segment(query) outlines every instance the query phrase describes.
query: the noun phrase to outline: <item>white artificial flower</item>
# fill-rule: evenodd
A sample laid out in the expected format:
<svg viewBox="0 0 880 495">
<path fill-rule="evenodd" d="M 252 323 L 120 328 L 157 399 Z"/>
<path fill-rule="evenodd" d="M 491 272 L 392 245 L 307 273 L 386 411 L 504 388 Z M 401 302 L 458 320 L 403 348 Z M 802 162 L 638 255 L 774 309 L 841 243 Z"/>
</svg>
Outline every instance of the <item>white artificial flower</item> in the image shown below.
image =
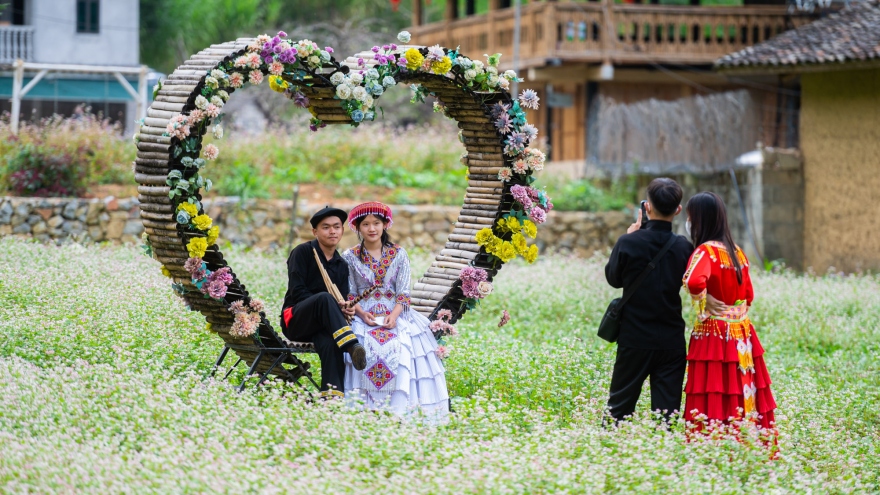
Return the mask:
<svg viewBox="0 0 880 495">
<path fill-rule="evenodd" d="M 332 74 L 330 78 L 330 82 L 335 86 L 337 86 L 344 82 L 345 78 L 345 75 L 341 72 L 336 72 Z"/>
<path fill-rule="evenodd" d="M 504 78 L 500 78 L 498 85 L 499 85 L 501 89 L 508 90 L 509 90 L 510 85 L 510 81 L 508 79 Z"/>
<path fill-rule="evenodd" d="M 229 93 L 224 90 L 219 90 L 216 95 L 223 99 L 224 102 L 228 101 L 229 97 Z"/>
<path fill-rule="evenodd" d="M 497 74 L 494 74 L 490 75 L 487 81 L 487 82 L 490 87 L 494 87 L 498 85 L 499 79 L 498 75 Z"/>
<path fill-rule="evenodd" d="M 352 92 L 352 96 L 357 100 L 362 102 L 365 101 L 365 100 L 368 95 L 365 88 L 361 86 L 356 86 Z"/>
<path fill-rule="evenodd" d="M 219 108 L 221 108 L 224 106 L 224 102 L 222 98 L 216 95 L 211 98 L 210 102 Z"/>
<path fill-rule="evenodd" d="M 338 86 L 337 85 L 336 94 L 339 98 L 344 100 L 350 98 L 352 93 L 350 88 L 347 84 L 343 84 Z"/>
<path fill-rule="evenodd" d="M 377 70 L 374 68 L 370 68 L 366 73 L 366 78 L 371 79 L 377 79 L 379 78 L 379 74 Z"/>
<path fill-rule="evenodd" d="M 372 108 L 372 107 L 374 103 L 374 99 L 371 95 L 367 94 L 363 101 L 365 107 L 368 108 Z"/>
<path fill-rule="evenodd" d="M 487 67 L 487 72 L 493 75 L 498 75 L 498 71 L 497 67 L 491 66 L 488 69 Z"/>
<path fill-rule="evenodd" d="M 207 106 L 209 102 L 208 101 L 204 96 L 200 95 L 195 99 L 195 106 L 199 109 L 203 110 L 208 107 Z"/>
<path fill-rule="evenodd" d="M 473 60 L 473 65 L 475 70 L 480 71 L 484 68 L 484 63 L 479 60 Z"/>
<path fill-rule="evenodd" d="M 477 71 L 474 69 L 468 69 L 470 70 L 466 70 L 464 75 L 466 80 L 470 81 L 474 79 L 477 75 Z"/>
<path fill-rule="evenodd" d="M 224 132 L 222 125 L 218 124 L 213 126 L 213 131 L 212 131 L 214 138 L 219 139 L 223 138 Z"/>
<path fill-rule="evenodd" d="M 213 69 L 210 73 L 210 75 L 218 80 L 225 79 L 226 77 L 226 73 L 221 70 L 217 69 Z"/>
<path fill-rule="evenodd" d="M 320 57 L 313 55 L 308 58 L 308 63 L 312 66 L 318 67 L 321 63 Z"/>
<path fill-rule="evenodd" d="M 517 79 L 516 78 L 516 72 L 512 70 L 506 70 L 503 75 L 506 79 L 511 80 Z"/>
<path fill-rule="evenodd" d="M 411 39 L 411 35 L 412 34 L 407 31 L 401 31 L 397 36 L 398 41 L 402 43 L 409 43 Z"/>
<path fill-rule="evenodd" d="M 382 85 L 386 87 L 387 88 L 396 85 L 396 80 L 391 76 L 385 76 L 382 81 Z"/>
<path fill-rule="evenodd" d="M 356 72 L 350 75 L 350 79 L 353 84 L 358 85 L 362 83 L 364 78 L 363 79 L 363 75 L 359 72 Z"/>
<path fill-rule="evenodd" d="M 211 76 L 207 76 L 205 79 L 205 85 L 210 88 L 212 89 L 216 89 L 219 87 L 219 83 L 217 79 Z"/>
</svg>

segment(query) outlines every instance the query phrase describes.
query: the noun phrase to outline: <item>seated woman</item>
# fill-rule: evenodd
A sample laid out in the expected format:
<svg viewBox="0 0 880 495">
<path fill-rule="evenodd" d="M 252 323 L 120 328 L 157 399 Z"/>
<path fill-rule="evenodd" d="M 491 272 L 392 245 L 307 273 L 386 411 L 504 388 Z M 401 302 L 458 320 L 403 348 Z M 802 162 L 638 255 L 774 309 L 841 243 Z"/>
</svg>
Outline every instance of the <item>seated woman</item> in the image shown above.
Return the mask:
<svg viewBox="0 0 880 495">
<path fill-rule="evenodd" d="M 747 258 L 741 249 L 733 243 L 723 202 L 715 193 L 703 192 L 691 198 L 686 205 L 689 232 L 696 247 L 684 277 L 684 285 L 692 297 L 697 314 L 689 345 L 684 417 L 692 426 L 692 432 L 704 432 L 707 426 L 724 428 L 733 421 L 748 421 L 754 423 L 769 437 L 775 438 L 775 400 L 770 389 L 771 381 L 764 360 L 764 351 L 748 313 L 754 297 Z"/>
<path fill-rule="evenodd" d="M 346 355 L 344 387 L 346 401 L 354 407 L 389 410 L 401 417 L 418 410 L 435 420 L 443 420 L 449 412 L 449 400 L 445 378 L 445 368 L 436 353 L 437 343 L 429 327 L 430 322 L 425 316 L 409 308 L 410 266 L 406 251 L 390 241 L 387 231 L 392 225 L 392 212 L 388 206 L 378 202 L 367 202 L 356 207 L 349 213 L 349 227 L 357 233 L 362 242 L 344 252 L 342 256 L 349 266 L 349 300 L 364 296 L 355 307 L 355 317 L 351 325 L 352 329 L 366 348 L 367 360 L 366 368 L 359 372 Z"/>
</svg>

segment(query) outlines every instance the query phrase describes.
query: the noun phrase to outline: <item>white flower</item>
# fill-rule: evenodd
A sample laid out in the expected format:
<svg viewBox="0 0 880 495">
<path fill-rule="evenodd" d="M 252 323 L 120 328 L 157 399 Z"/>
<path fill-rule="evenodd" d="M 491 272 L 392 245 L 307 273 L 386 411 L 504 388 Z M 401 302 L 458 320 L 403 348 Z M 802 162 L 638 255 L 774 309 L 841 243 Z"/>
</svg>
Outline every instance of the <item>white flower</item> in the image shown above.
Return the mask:
<svg viewBox="0 0 880 495">
<path fill-rule="evenodd" d="M 486 69 L 488 73 L 494 75 L 498 75 L 498 71 L 497 67 L 491 66 Z"/>
<path fill-rule="evenodd" d="M 382 81 L 382 85 L 387 88 L 396 85 L 396 80 L 391 76 L 385 76 Z"/>
<path fill-rule="evenodd" d="M 337 86 L 344 82 L 345 78 L 345 75 L 341 72 L 336 72 L 332 74 L 330 78 L 330 82 L 335 86 Z"/>
<path fill-rule="evenodd" d="M 206 109 L 209 102 L 208 101 L 204 96 L 200 95 L 195 99 L 195 106 L 199 109 L 203 110 Z"/>
<path fill-rule="evenodd" d="M 211 76 L 215 78 L 222 83 L 222 81 L 226 79 L 226 74 L 224 71 L 217 69 L 213 69 L 210 74 Z"/>
<path fill-rule="evenodd" d="M 350 88 L 347 84 L 344 84 L 337 86 L 336 95 L 341 99 L 345 100 L 350 98 L 352 93 Z"/>
<path fill-rule="evenodd" d="M 308 62 L 310 66 L 316 67 L 320 65 L 321 65 L 321 58 L 315 55 L 313 55 L 308 58 Z"/>
<path fill-rule="evenodd" d="M 218 124 L 213 126 L 213 128 L 212 132 L 215 139 L 222 139 L 224 132 L 222 125 Z"/>
<path fill-rule="evenodd" d="M 362 83 L 364 78 L 363 76 L 364 75 L 359 72 L 355 72 L 348 77 L 353 84 L 358 85 Z"/>
<path fill-rule="evenodd" d="M 371 95 L 367 94 L 363 101 L 365 107 L 368 108 L 372 108 L 372 107 L 374 103 L 374 99 Z"/>
<path fill-rule="evenodd" d="M 352 96 L 359 101 L 363 102 L 366 98 L 368 95 L 364 87 L 360 86 L 354 88 L 352 92 Z"/>
<path fill-rule="evenodd" d="M 369 79 L 374 79 L 374 80 L 379 78 L 379 74 L 377 70 L 374 68 L 370 68 L 366 73 L 366 78 Z"/>
<path fill-rule="evenodd" d="M 466 70 L 464 75 L 465 79 L 469 81 L 474 79 L 477 75 L 477 71 L 473 69 L 468 69 L 470 70 Z"/>
<path fill-rule="evenodd" d="M 407 31 L 401 31 L 397 36 L 398 41 L 402 43 L 409 43 L 411 39 L 411 35 L 412 34 Z"/>
<path fill-rule="evenodd" d="M 498 85 L 499 79 L 499 77 L 495 74 L 491 75 L 490 75 L 487 81 L 487 82 L 490 87 L 494 87 Z"/>
<path fill-rule="evenodd" d="M 504 72 L 503 76 L 509 80 L 517 79 L 516 78 L 516 72 L 512 70 L 508 70 Z"/>
<path fill-rule="evenodd" d="M 224 102 L 228 101 L 229 97 L 229 93 L 224 90 L 220 90 L 217 92 L 217 96 L 219 96 Z"/>
<path fill-rule="evenodd" d="M 217 79 L 211 76 L 207 76 L 205 79 L 205 85 L 210 88 L 212 89 L 216 89 L 219 87 L 219 83 Z"/>
<path fill-rule="evenodd" d="M 500 78 L 498 84 L 501 89 L 508 90 L 510 86 L 510 82 L 508 79 L 504 78 Z"/>
<path fill-rule="evenodd" d="M 479 71 L 483 70 L 484 66 L 483 62 L 482 62 L 479 60 L 473 60 L 473 66 L 475 70 Z"/>
<path fill-rule="evenodd" d="M 224 100 L 219 96 L 216 95 L 211 98 L 210 102 L 219 108 L 222 108 L 224 105 Z"/>
<path fill-rule="evenodd" d="M 487 281 L 481 281 L 478 285 L 478 290 L 482 298 L 484 298 L 492 293 L 493 287 L 491 283 Z"/>
</svg>

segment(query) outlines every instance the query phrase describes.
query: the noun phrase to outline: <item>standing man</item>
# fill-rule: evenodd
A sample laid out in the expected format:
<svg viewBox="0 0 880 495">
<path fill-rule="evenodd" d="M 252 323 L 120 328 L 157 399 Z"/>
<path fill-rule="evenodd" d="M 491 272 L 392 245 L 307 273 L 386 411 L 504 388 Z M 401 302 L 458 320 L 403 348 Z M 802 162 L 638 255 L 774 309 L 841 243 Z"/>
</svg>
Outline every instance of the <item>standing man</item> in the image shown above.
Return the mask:
<svg viewBox="0 0 880 495">
<path fill-rule="evenodd" d="M 315 239 L 301 244 L 294 248 L 287 261 L 289 282 L 282 309 L 281 326 L 283 333 L 291 341 L 312 341 L 321 360 L 321 398 L 344 397 L 343 384 L 345 369 L 343 352 L 349 352 L 355 369 L 362 370 L 366 367 L 366 352 L 347 323 L 345 315 L 353 316 L 355 311 L 344 302 L 338 303 L 328 291 L 314 255 L 315 250 L 329 277 L 342 294 L 348 294 L 349 288 L 348 282 L 349 270 L 347 264 L 335 249 L 341 239 L 347 214 L 343 210 L 327 206 L 319 211 L 310 219 Z"/>
<path fill-rule="evenodd" d="M 683 382 L 686 366 L 685 323 L 683 319 L 680 292 L 683 276 L 694 246 L 683 237 L 679 236 L 634 292 L 620 313 L 620 329 L 617 353 L 611 381 L 608 407 L 614 420 L 618 421 L 634 412 L 644 380 L 650 376 L 651 396 L 651 410 L 660 412 L 668 420 L 672 414 L 680 410 Z M 682 189 L 673 179 L 657 178 L 648 185 L 645 208 L 649 222 L 641 229 L 642 214 L 640 209 L 638 219 L 616 243 L 605 269 L 606 279 L 613 288 L 622 288 L 627 295 L 637 279 L 674 234 L 672 230 L 672 219 L 681 212 Z"/>
</svg>

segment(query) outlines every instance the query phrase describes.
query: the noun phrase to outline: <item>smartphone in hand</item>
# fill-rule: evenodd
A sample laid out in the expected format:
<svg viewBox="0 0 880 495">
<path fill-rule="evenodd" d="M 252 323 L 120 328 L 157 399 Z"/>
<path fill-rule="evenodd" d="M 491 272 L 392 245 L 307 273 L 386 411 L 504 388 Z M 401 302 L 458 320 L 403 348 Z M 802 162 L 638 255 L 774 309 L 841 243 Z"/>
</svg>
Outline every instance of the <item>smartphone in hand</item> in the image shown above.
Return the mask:
<svg viewBox="0 0 880 495">
<path fill-rule="evenodd" d="M 647 201 L 643 199 L 640 203 L 641 217 L 641 227 L 639 228 L 643 229 L 647 227 L 648 218 L 646 210 L 646 205 Z"/>
</svg>

